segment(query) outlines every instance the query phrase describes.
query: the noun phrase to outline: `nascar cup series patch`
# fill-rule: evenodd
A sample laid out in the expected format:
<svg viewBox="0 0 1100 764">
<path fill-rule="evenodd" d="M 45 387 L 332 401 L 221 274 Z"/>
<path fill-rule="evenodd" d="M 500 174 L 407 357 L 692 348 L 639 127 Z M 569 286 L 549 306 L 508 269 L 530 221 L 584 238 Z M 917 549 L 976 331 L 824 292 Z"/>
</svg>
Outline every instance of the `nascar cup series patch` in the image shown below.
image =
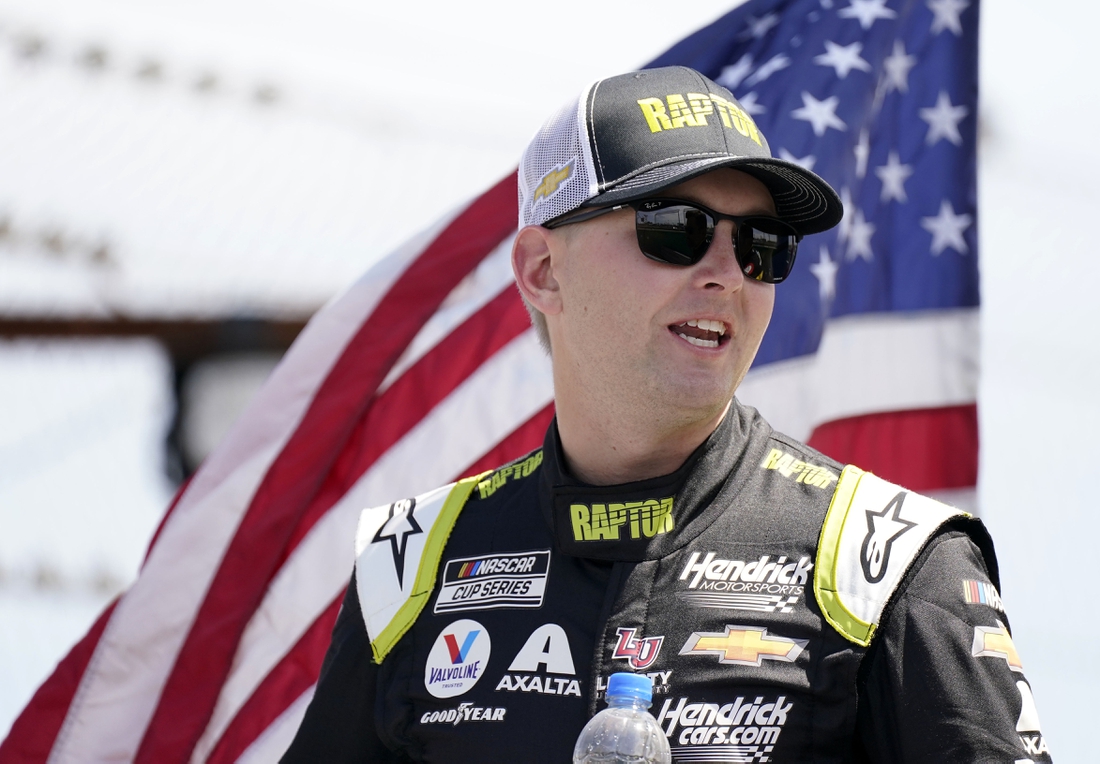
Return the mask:
<svg viewBox="0 0 1100 764">
<path fill-rule="evenodd" d="M 448 698 L 462 695 L 473 687 L 485 672 L 491 652 L 491 642 L 487 629 L 475 620 L 463 619 L 454 622 L 442 630 L 429 652 L 425 668 L 424 683 L 429 693 L 438 698 Z"/>
<path fill-rule="evenodd" d="M 528 552 L 486 555 L 448 560 L 433 612 L 437 613 L 504 608 L 540 608 L 543 602 L 550 561 L 550 550 Z"/>
</svg>

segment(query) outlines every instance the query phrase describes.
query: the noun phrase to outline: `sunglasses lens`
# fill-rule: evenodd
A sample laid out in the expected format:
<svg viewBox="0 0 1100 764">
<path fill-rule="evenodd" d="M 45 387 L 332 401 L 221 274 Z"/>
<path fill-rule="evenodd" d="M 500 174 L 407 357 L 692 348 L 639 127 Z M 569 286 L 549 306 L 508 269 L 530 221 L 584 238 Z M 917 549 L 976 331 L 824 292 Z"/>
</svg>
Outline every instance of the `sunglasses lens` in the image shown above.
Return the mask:
<svg viewBox="0 0 1100 764">
<path fill-rule="evenodd" d="M 798 243 L 795 231 L 780 221 L 767 218 L 750 218 L 743 221 L 737 228 L 735 245 L 739 262 L 746 276 L 765 283 L 779 283 L 789 275 L 793 267 Z"/>
<path fill-rule="evenodd" d="M 667 264 L 687 266 L 696 264 L 704 257 L 712 241 L 716 224 L 715 218 L 705 210 L 690 204 L 668 200 L 646 200 L 636 207 L 636 230 L 640 249 L 648 258 Z M 780 220 L 764 217 L 739 218 L 734 242 L 739 264 L 747 277 L 767 283 L 780 283 L 791 273 L 797 248 L 798 237 L 794 229 Z"/>
<path fill-rule="evenodd" d="M 636 228 L 640 250 L 648 257 L 657 261 L 677 265 L 692 265 L 698 262 L 706 252 L 713 236 L 714 222 L 710 215 L 697 208 L 682 204 L 665 206 L 659 202 L 650 202 L 636 211 Z"/>
</svg>

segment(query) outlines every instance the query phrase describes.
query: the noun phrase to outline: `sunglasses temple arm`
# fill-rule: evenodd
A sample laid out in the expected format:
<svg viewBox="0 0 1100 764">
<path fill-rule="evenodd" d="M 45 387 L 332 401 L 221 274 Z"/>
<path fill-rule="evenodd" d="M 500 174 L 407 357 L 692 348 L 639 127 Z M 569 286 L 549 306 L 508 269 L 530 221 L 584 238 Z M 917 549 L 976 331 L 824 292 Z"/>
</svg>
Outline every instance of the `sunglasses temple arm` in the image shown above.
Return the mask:
<svg viewBox="0 0 1100 764">
<path fill-rule="evenodd" d="M 611 207 L 598 208 L 585 211 L 567 218 L 553 221 L 549 221 L 543 226 L 549 229 L 552 229 L 569 224 L 583 222 L 611 212 L 626 208 L 629 205 L 624 204 Z"/>
</svg>

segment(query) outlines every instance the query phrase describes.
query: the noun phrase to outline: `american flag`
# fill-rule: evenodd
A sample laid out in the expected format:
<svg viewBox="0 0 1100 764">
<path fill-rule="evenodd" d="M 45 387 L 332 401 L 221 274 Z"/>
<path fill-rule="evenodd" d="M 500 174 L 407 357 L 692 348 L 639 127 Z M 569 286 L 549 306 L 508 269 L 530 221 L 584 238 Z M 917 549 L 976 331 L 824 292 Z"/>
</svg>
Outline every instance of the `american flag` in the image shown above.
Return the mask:
<svg viewBox="0 0 1100 764">
<path fill-rule="evenodd" d="M 177 495 L 151 545 L 138 580 L 104 612 L 33 698 L 0 748 L 0 762 L 271 762 L 285 750 L 308 704 L 352 565 L 354 529 L 359 512 L 496 465 L 539 445 L 553 412 L 549 361 L 539 348 L 511 280 L 508 257 L 516 222 L 516 178 L 512 175 L 392 254 L 315 316 L 225 441 Z M 975 173 L 978 7 L 966 0 L 753 0 L 678 44 L 652 65 L 688 64 L 729 87 L 754 114 L 776 154 L 810 166 L 843 192 L 847 213 L 840 229 L 804 240 L 800 266 L 777 291 L 776 312 L 753 371 L 738 394 L 784 431 L 920 490 L 972 486 L 976 478 L 977 272 Z"/>
<path fill-rule="evenodd" d="M 738 397 L 758 407 L 774 426 L 846 462 L 853 462 L 913 489 L 931 491 L 975 486 L 977 474 L 978 269 L 976 175 L 978 2 L 963 0 L 755 0 L 674 46 L 652 65 L 686 64 L 727 86 L 753 114 L 775 154 L 814 170 L 840 192 L 847 213 L 836 230 L 806 238 L 800 247 L 800 265 L 776 293 L 776 310 L 753 370 Z"/>
</svg>

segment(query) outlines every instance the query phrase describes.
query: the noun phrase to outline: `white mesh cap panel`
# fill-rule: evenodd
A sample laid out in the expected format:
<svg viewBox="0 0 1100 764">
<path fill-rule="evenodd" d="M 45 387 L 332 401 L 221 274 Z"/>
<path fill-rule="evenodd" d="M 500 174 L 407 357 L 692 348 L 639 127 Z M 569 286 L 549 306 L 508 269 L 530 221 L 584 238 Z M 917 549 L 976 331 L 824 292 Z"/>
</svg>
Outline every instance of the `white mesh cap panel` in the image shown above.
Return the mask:
<svg viewBox="0 0 1100 764">
<path fill-rule="evenodd" d="M 598 190 L 589 141 L 586 132 L 586 106 L 591 85 L 581 93 L 580 97 L 562 108 L 541 127 L 527 147 L 520 162 L 518 178 L 519 212 L 519 227 L 539 225 L 579 207 L 583 202 L 596 195 Z"/>
</svg>

